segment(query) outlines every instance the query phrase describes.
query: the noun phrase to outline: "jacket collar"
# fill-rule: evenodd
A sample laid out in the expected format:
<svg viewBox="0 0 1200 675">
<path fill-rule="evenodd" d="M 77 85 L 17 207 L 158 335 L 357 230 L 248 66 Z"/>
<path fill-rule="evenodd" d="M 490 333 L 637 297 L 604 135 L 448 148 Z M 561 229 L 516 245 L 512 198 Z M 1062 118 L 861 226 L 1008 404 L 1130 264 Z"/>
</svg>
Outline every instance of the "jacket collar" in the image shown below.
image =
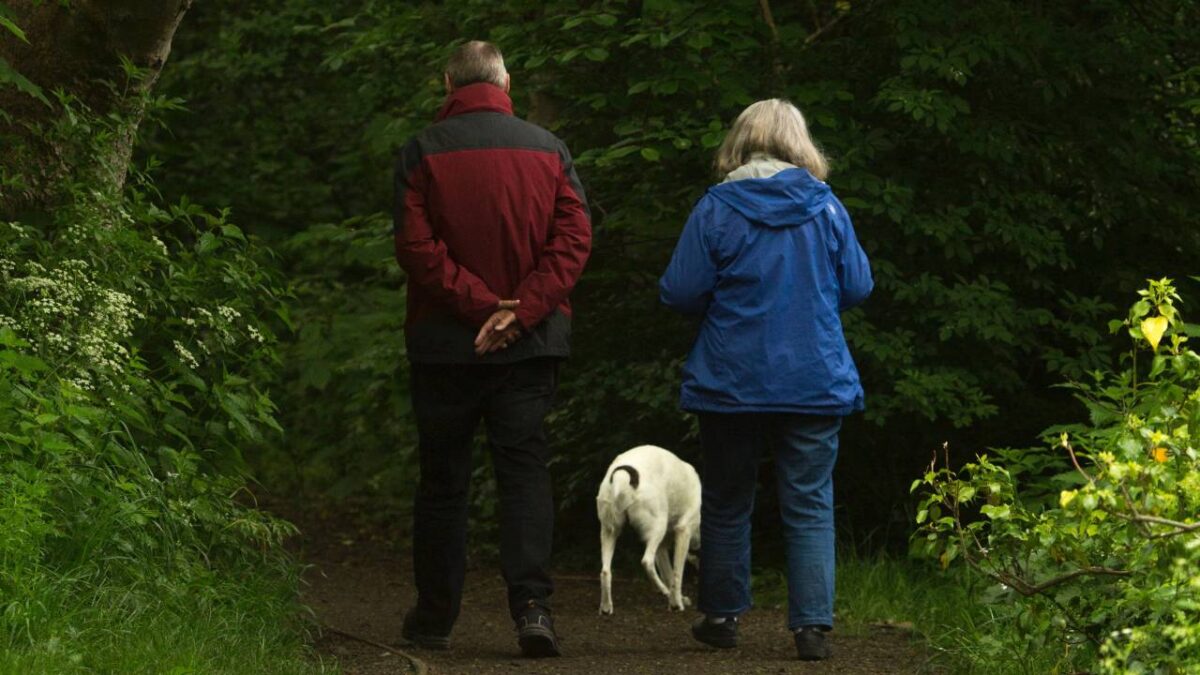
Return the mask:
<svg viewBox="0 0 1200 675">
<path fill-rule="evenodd" d="M 509 115 L 513 114 L 512 101 L 508 94 L 501 88 L 489 83 L 474 83 L 454 90 L 446 99 L 442 107 L 435 117 L 436 122 L 455 115 L 478 112 L 497 112 Z"/>
<path fill-rule="evenodd" d="M 751 178 L 768 178 L 784 170 L 798 168 L 794 165 L 775 158 L 765 153 L 756 152 L 751 155 L 750 161 L 727 174 L 723 182 L 729 182 Z"/>
</svg>

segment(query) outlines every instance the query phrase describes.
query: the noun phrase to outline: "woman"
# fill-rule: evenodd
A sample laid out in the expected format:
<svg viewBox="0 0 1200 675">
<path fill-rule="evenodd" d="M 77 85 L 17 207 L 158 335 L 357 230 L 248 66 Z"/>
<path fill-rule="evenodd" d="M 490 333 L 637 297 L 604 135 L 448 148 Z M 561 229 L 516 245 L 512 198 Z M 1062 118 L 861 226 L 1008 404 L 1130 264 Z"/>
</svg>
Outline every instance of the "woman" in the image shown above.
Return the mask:
<svg viewBox="0 0 1200 675">
<path fill-rule="evenodd" d="M 786 554 L 789 597 L 788 624 L 801 660 L 822 660 L 831 655 L 824 633 L 833 627 L 834 547 L 832 475 L 842 417 L 863 409 L 863 391 L 842 331 L 839 313 L 862 302 L 874 287 L 868 263 L 844 207 L 824 182 L 828 164 L 810 137 L 802 113 L 787 101 L 772 99 L 754 103 L 738 117 L 717 154 L 716 169 L 723 182 L 710 188 L 695 206 L 660 284 L 662 302 L 678 312 L 702 317 L 701 329 L 684 368 L 681 406 L 698 414 L 704 458 L 699 609 L 706 615 L 691 628 L 695 639 L 718 648 L 736 647 L 738 617 L 750 607 L 750 526 L 759 456 L 770 449 L 775 461 Z"/>
</svg>

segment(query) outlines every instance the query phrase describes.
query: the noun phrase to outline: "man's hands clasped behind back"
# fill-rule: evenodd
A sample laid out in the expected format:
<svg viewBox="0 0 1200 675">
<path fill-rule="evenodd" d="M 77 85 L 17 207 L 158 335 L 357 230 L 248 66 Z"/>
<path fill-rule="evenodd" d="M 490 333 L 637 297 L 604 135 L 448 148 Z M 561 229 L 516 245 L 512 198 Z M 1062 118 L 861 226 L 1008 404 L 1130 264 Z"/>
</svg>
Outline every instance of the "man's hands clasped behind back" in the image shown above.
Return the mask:
<svg viewBox="0 0 1200 675">
<path fill-rule="evenodd" d="M 498 304 L 498 310 L 491 315 L 481 328 L 474 342 L 476 354 L 480 356 L 504 349 L 522 337 L 521 325 L 517 321 L 514 311 L 520 304 L 520 300 L 500 300 Z"/>
</svg>

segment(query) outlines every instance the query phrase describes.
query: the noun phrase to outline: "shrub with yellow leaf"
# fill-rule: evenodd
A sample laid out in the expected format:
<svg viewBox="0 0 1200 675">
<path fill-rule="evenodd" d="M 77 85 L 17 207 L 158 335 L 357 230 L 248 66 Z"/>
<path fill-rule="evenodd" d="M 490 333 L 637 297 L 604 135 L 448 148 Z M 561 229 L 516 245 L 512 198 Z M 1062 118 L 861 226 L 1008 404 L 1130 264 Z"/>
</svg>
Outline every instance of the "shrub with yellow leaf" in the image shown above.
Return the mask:
<svg viewBox="0 0 1200 675">
<path fill-rule="evenodd" d="M 1062 641 L 1064 672 L 1193 672 L 1200 659 L 1200 587 L 1194 570 L 1200 569 L 1200 372 L 1200 355 L 1187 347 L 1187 334 L 1197 330 L 1183 322 L 1175 305 L 1181 301 L 1170 279 L 1150 281 L 1124 321 L 1112 322 L 1113 331 L 1125 326 L 1134 342 L 1124 371 L 1094 374 L 1093 381 L 1067 383 L 1087 409 L 1088 421 L 1049 428 L 1042 448 L 992 450 L 954 471 L 948 451 L 912 487 L 922 492 L 914 549 L 943 561 L 962 559 L 971 570 L 996 583 L 990 594 L 1042 639 Z M 1138 363 L 1136 353 L 1144 340 L 1156 354 L 1150 363 Z M 1169 349 L 1158 351 L 1169 335 Z"/>
</svg>

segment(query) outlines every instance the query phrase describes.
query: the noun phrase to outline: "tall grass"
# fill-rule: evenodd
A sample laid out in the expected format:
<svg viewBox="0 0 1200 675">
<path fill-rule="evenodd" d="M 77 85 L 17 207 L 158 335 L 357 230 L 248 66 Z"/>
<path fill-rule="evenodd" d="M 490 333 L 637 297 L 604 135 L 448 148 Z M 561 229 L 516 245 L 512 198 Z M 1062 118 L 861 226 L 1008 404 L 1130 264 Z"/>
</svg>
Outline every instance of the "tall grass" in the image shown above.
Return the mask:
<svg viewBox="0 0 1200 675">
<path fill-rule="evenodd" d="M 910 635 L 928 655 L 925 671 L 971 675 L 1043 674 L 1058 672 L 1065 661 L 1061 646 L 1037 640 L 1021 627 L 1021 620 L 1012 606 L 987 602 L 990 589 L 958 568 L 943 572 L 922 562 L 879 555 L 861 556 L 851 551 L 838 552 L 836 610 L 837 631 L 848 634 L 869 635 L 885 623 Z M 757 571 L 754 580 L 755 601 L 761 606 L 786 604 L 786 581 L 778 567 Z"/>
<path fill-rule="evenodd" d="M 333 672 L 333 666 L 320 662 L 305 643 L 294 589 L 297 580 L 277 563 L 271 569 L 246 567 L 215 572 L 204 568 L 181 570 L 169 576 L 148 576 L 137 580 L 109 578 L 102 562 L 68 573 L 45 571 L 23 577 L 0 603 L 0 611 L 22 615 L 20 624 L 0 622 L 8 630 L 0 636 L 0 673 L 18 675 L 93 673 L 301 674 Z"/>
</svg>

